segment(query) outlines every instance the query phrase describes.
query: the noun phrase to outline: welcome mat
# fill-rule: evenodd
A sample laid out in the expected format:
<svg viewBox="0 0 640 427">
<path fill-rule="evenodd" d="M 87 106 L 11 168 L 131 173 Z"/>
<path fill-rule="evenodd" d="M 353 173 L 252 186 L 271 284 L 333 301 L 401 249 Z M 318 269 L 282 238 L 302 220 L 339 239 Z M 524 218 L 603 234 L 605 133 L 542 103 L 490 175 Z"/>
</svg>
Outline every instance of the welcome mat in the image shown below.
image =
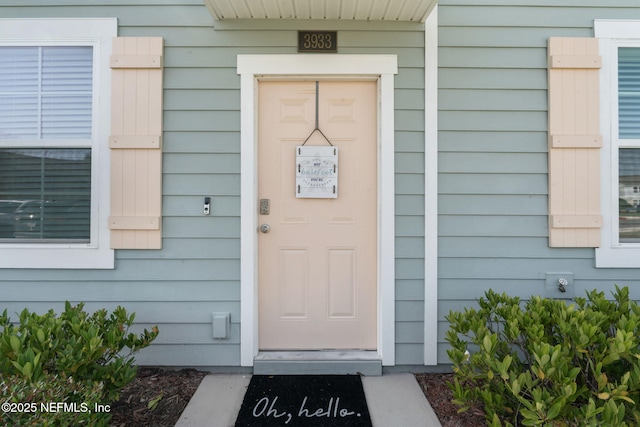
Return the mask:
<svg viewBox="0 0 640 427">
<path fill-rule="evenodd" d="M 277 427 L 284 426 L 307 427 L 327 426 L 372 427 L 361 380 L 358 375 L 282 375 L 276 376 L 254 375 L 251 380 L 234 427 Z"/>
</svg>

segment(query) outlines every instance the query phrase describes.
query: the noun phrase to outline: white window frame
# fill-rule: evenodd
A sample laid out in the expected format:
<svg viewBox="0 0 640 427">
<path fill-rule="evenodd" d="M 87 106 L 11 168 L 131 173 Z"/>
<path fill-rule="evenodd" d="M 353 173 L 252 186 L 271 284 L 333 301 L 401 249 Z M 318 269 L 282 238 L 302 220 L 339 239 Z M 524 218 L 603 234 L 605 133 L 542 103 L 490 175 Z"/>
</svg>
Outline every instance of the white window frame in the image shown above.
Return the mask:
<svg viewBox="0 0 640 427">
<path fill-rule="evenodd" d="M 81 46 L 93 46 L 94 69 L 92 121 L 92 139 L 79 141 L 73 148 L 83 147 L 92 148 L 91 206 L 91 226 L 89 243 L 0 243 L 0 268 L 101 269 L 114 269 L 114 252 L 110 247 L 108 220 L 110 201 L 109 189 L 110 175 L 108 138 L 109 136 L 111 83 L 109 61 L 111 53 L 112 38 L 117 36 L 117 20 L 113 18 L 102 18 L 54 19 L 44 18 L 42 19 L 0 19 L 0 46 L 50 46 L 54 45 Z M 0 148 L 16 148 L 16 141 L 0 140 Z M 54 141 L 37 141 L 39 147 L 59 147 Z"/>
<path fill-rule="evenodd" d="M 618 139 L 618 47 L 640 47 L 640 20 L 595 20 L 594 25 L 595 35 L 599 40 L 600 51 L 602 58 L 602 68 L 600 74 L 600 113 L 603 138 L 603 147 L 601 151 L 601 201 L 603 213 L 602 241 L 601 247 L 596 249 L 596 268 L 640 268 L 640 243 L 623 243 L 619 241 L 618 181 L 619 177 L 618 154 L 620 148 L 640 147 L 640 140 Z"/>
</svg>

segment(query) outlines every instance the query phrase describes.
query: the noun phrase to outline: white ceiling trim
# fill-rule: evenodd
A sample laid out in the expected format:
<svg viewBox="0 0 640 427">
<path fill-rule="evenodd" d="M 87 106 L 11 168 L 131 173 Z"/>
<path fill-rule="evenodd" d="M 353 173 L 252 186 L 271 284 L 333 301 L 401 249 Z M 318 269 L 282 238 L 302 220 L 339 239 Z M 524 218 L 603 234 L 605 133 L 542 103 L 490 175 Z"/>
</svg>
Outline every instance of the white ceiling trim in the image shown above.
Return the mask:
<svg viewBox="0 0 640 427">
<path fill-rule="evenodd" d="M 424 22 L 433 8 L 437 4 L 437 0 L 204 0 L 213 17 L 218 20 L 229 19 L 303 19 L 394 21 Z"/>
</svg>

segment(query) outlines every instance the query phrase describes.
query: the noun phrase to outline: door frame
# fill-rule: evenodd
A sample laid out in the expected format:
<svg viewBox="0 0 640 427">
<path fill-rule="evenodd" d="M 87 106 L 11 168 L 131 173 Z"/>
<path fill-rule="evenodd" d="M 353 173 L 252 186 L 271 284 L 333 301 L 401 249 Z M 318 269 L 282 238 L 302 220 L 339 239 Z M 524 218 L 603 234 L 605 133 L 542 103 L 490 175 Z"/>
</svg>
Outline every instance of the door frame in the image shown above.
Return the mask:
<svg viewBox="0 0 640 427">
<path fill-rule="evenodd" d="M 258 332 L 259 325 L 258 308 L 258 198 L 257 113 L 257 93 L 258 81 L 262 79 L 275 79 L 294 80 L 319 78 L 345 80 L 368 79 L 375 78 L 378 83 L 378 139 L 377 143 L 378 159 L 377 171 L 378 175 L 377 297 L 378 336 L 377 341 L 377 350 L 384 366 L 395 366 L 395 250 L 394 123 L 394 76 L 398 71 L 396 55 L 383 55 L 296 54 L 290 55 L 237 55 L 237 71 L 240 76 L 241 96 L 241 250 L 240 258 L 241 316 L 240 350 L 241 366 L 252 366 L 259 349 Z"/>
</svg>

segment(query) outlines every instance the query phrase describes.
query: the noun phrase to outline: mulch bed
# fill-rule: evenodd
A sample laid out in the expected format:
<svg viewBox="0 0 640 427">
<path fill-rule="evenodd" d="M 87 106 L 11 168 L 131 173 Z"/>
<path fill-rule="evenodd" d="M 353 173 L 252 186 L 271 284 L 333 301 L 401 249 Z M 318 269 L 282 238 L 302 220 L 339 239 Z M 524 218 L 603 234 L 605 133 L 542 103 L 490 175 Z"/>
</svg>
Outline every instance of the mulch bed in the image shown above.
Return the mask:
<svg viewBox="0 0 640 427">
<path fill-rule="evenodd" d="M 416 378 L 427 398 L 430 404 L 436 413 L 443 427 L 486 427 L 485 415 L 481 408 L 472 408 L 467 411 L 462 413 L 458 413 L 459 407 L 452 403 L 453 395 L 451 390 L 448 385 L 453 380 L 453 374 L 435 373 L 429 373 L 425 374 L 417 374 Z"/>
<path fill-rule="evenodd" d="M 174 427 L 181 414 L 202 380 L 209 373 L 190 369 L 185 369 L 178 371 L 172 371 L 153 368 L 141 368 L 136 379 L 121 391 L 119 400 L 112 405 L 111 411 L 112 415 L 111 426 L 116 427 L 140 427 L 144 426 L 163 427 Z"/>
</svg>

